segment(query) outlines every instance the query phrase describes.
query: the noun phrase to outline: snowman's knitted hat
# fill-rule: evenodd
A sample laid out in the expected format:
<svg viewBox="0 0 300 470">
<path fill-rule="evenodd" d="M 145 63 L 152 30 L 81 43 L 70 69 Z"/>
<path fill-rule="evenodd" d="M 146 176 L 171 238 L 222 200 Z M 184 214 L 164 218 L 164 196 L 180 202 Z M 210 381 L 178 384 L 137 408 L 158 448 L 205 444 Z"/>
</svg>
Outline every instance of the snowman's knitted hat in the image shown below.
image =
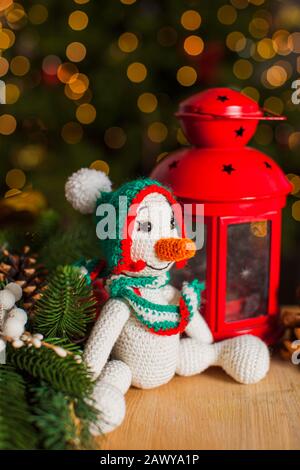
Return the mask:
<svg viewBox="0 0 300 470">
<path fill-rule="evenodd" d="M 108 207 L 103 204 L 113 206 L 115 213 L 114 229 L 106 239 L 100 239 L 103 254 L 106 258 L 108 270 L 114 273 L 120 273 L 124 271 L 136 272 L 142 270 L 145 266 L 145 262 L 141 260 L 133 261 L 130 254 L 132 241 L 130 231 L 132 229 L 134 220 L 136 216 L 137 207 L 148 194 L 155 192 L 164 195 L 171 205 L 176 205 L 177 202 L 170 190 L 157 181 L 148 178 L 135 180 L 124 184 L 116 190 L 112 191 L 112 184 L 107 175 L 100 171 L 93 169 L 88 169 L 84 168 L 73 174 L 68 180 L 65 187 L 66 198 L 76 210 L 84 214 L 91 213 L 95 213 L 95 221 L 97 225 L 103 221 L 108 221 Z"/>
</svg>

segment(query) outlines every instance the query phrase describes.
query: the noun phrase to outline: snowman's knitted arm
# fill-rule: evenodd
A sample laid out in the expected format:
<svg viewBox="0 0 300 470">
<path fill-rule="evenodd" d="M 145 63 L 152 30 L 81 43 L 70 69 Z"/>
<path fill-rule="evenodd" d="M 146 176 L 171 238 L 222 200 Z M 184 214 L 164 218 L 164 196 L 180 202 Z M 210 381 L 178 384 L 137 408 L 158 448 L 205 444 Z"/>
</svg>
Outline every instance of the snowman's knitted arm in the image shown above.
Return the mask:
<svg viewBox="0 0 300 470">
<path fill-rule="evenodd" d="M 206 322 L 200 313 L 201 312 L 196 312 L 191 320 L 185 330 L 185 333 L 190 337 L 196 340 L 200 343 L 202 343 L 211 344 L 213 341 L 213 337 L 211 332 Z"/>
<path fill-rule="evenodd" d="M 85 347 L 84 354 L 84 361 L 89 367 L 95 380 L 99 376 L 108 359 L 113 347 L 130 315 L 130 311 L 128 306 L 124 301 L 114 298 L 116 299 L 109 299 L 103 307 L 99 318 L 95 324 Z"/>
<path fill-rule="evenodd" d="M 178 305 L 180 297 L 180 291 L 176 288 L 170 284 L 168 284 L 163 287 L 162 288 L 163 295 L 167 302 L 171 304 Z"/>
</svg>

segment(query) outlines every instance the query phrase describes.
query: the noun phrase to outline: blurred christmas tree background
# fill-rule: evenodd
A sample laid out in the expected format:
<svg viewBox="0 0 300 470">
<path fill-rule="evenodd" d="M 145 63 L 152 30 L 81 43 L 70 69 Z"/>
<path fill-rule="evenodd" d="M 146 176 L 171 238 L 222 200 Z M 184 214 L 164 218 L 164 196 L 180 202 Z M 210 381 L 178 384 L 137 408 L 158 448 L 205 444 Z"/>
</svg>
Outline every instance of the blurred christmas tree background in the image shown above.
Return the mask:
<svg viewBox="0 0 300 470">
<path fill-rule="evenodd" d="M 298 245 L 300 234 L 300 164 L 298 156 L 300 144 L 299 107 L 291 102 L 292 84 L 300 71 L 300 6 L 298 0 L 215 0 L 209 3 L 198 0 L 112 0 L 105 2 L 93 0 L 28 0 L 24 1 L 0 0 L 0 76 L 6 85 L 7 105 L 1 105 L 0 122 L 1 157 L 0 162 L 0 221 L 2 228 L 28 223 L 49 207 L 61 214 L 65 227 L 77 221 L 77 216 L 64 201 L 64 184 L 68 175 L 82 166 L 92 166 L 110 171 L 111 178 L 117 184 L 136 176 L 148 174 L 157 159 L 187 142 L 174 115 L 180 100 L 204 88 L 215 86 L 229 86 L 241 90 L 271 111 L 286 114 L 288 121 L 277 124 L 261 124 L 251 144 L 272 156 L 282 167 L 294 184 L 294 189 L 284 213 L 282 281 L 282 302 L 293 302 L 295 287 L 300 279 L 300 258 Z M 53 213 L 50 223 L 55 223 Z"/>
</svg>

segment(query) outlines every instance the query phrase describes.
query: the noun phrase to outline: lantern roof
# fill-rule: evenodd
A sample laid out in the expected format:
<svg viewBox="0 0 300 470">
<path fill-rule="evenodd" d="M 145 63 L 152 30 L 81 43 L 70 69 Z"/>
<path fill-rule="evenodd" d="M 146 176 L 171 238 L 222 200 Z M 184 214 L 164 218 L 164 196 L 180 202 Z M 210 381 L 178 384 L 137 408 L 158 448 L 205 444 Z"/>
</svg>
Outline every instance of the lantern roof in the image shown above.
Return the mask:
<svg viewBox="0 0 300 470">
<path fill-rule="evenodd" d="M 292 186 L 279 166 L 269 157 L 257 150 L 249 147 L 235 148 L 202 148 L 193 147 L 183 149 L 171 154 L 158 163 L 152 172 L 151 177 L 160 181 L 164 184 L 171 187 L 177 197 L 196 201 L 220 203 L 244 201 L 282 196 L 286 196 L 291 190 Z"/>
</svg>

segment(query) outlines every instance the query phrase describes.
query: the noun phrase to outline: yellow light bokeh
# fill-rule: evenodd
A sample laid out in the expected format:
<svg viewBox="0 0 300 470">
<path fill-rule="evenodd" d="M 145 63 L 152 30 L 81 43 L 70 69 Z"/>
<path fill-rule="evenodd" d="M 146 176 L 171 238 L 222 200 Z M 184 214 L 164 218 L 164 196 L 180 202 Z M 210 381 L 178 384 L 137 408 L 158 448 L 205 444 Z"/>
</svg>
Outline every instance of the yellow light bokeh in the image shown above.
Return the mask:
<svg viewBox="0 0 300 470">
<path fill-rule="evenodd" d="M 157 99 L 155 95 L 151 93 L 144 93 L 139 96 L 137 103 L 138 107 L 142 112 L 147 113 L 151 113 L 155 111 L 157 107 L 158 103 Z"/>
<path fill-rule="evenodd" d="M 266 77 L 269 84 L 274 87 L 278 87 L 283 85 L 286 81 L 288 77 L 286 71 L 283 67 L 278 65 L 275 65 L 270 67 L 267 71 Z"/>
<path fill-rule="evenodd" d="M 155 143 L 160 143 L 164 141 L 167 138 L 168 132 L 166 125 L 160 122 L 153 122 L 148 128 L 148 129 L 147 133 L 150 140 Z"/>
<path fill-rule="evenodd" d="M 74 0 L 75 3 L 80 4 L 85 4 L 89 3 L 90 0 Z"/>
<path fill-rule="evenodd" d="M 93 122 L 96 118 L 96 110 L 94 106 L 90 104 L 86 103 L 84 103 L 79 106 L 78 107 L 76 111 L 76 117 L 79 122 L 83 124 L 89 124 Z"/>
<path fill-rule="evenodd" d="M 181 19 L 181 23 L 183 27 L 187 30 L 193 31 L 199 28 L 201 24 L 202 18 L 201 20 L 201 16 L 197 11 L 193 10 L 187 10 L 182 14 Z"/>
<path fill-rule="evenodd" d="M 290 39 L 290 33 L 286 30 L 279 30 L 274 33 L 272 37 L 273 43 L 273 47 L 276 53 L 284 56 L 290 54 L 292 50 L 292 45 Z"/>
<path fill-rule="evenodd" d="M 61 134 L 66 143 L 71 144 L 71 145 L 76 144 L 80 142 L 83 136 L 83 131 L 82 127 L 79 123 L 73 122 L 68 122 L 63 126 Z"/>
<path fill-rule="evenodd" d="M 14 34 L 11 30 L 3 28 L 4 29 L 0 29 L 0 49 L 7 49 L 13 46 L 13 45 L 15 41 L 15 36 Z"/>
<path fill-rule="evenodd" d="M 11 8 L 8 9 L 5 13 L 6 19 L 10 26 L 13 28 L 17 29 L 21 23 L 25 21 L 26 23 L 26 14 L 24 9 L 23 6 L 17 3 L 14 3 Z"/>
<path fill-rule="evenodd" d="M 106 130 L 104 136 L 104 140 L 106 144 L 109 148 L 115 149 L 119 149 L 123 147 L 126 143 L 127 137 L 123 129 L 119 127 L 111 127 Z"/>
<path fill-rule="evenodd" d="M 7 135 L 9 135 L 13 133 L 16 129 L 17 123 L 15 117 L 9 114 L 4 114 L 0 116 L 0 134 Z"/>
<path fill-rule="evenodd" d="M 89 19 L 86 13 L 80 10 L 76 10 L 70 14 L 68 22 L 71 29 L 78 31 L 84 30 L 87 26 L 88 25 Z"/>
<path fill-rule="evenodd" d="M 299 151 L 300 145 L 300 133 L 298 130 L 297 132 L 293 132 L 289 135 L 288 142 L 289 148 L 293 151 Z"/>
<path fill-rule="evenodd" d="M 253 67 L 251 62 L 247 60 L 243 59 L 239 59 L 241 60 L 236 61 L 233 67 L 233 71 L 236 77 L 240 79 L 247 79 L 252 75 L 253 71 Z"/>
<path fill-rule="evenodd" d="M 9 171 L 8 172 L 6 176 L 6 183 L 8 187 L 16 189 L 21 189 L 25 184 L 26 180 L 26 176 L 25 174 L 22 170 L 18 169 L 13 169 Z"/>
<path fill-rule="evenodd" d="M 129 32 L 125 32 L 119 37 L 118 41 L 118 45 L 121 51 L 128 53 L 133 52 L 138 46 L 138 40 L 137 36 L 133 33 Z"/>
<path fill-rule="evenodd" d="M 242 33 L 238 31 L 234 31 L 230 33 L 229 33 L 226 38 L 226 44 L 227 46 L 230 50 L 238 52 L 244 49 L 246 45 L 246 39 L 243 33 Z"/>
<path fill-rule="evenodd" d="M 139 83 L 145 80 L 145 79 L 147 75 L 147 69 L 144 64 L 143 64 L 139 62 L 135 62 L 131 64 L 130 64 L 127 69 L 127 76 L 129 80 L 135 83 Z"/>
<path fill-rule="evenodd" d="M 272 112 L 276 114 L 282 114 L 282 113 L 284 109 L 284 104 L 282 100 L 279 97 L 271 96 L 267 98 L 264 103 L 264 109 L 265 109 Z"/>
<path fill-rule="evenodd" d="M 173 28 L 169 26 L 165 26 L 160 29 L 157 34 L 157 39 L 160 45 L 164 47 L 170 47 L 176 44 L 178 36 L 177 31 Z"/>
<path fill-rule="evenodd" d="M 110 168 L 106 161 L 101 160 L 97 160 L 93 162 L 92 163 L 89 168 L 94 169 L 98 171 L 100 171 L 106 174 L 107 175 L 109 175 L 110 169 Z"/>
<path fill-rule="evenodd" d="M 28 17 L 31 23 L 37 25 L 43 24 L 48 18 L 48 11 L 46 7 L 44 5 L 40 4 L 35 4 L 29 9 L 28 13 Z"/>
<path fill-rule="evenodd" d="M 265 146 L 271 144 L 271 143 L 273 139 L 273 130 L 271 126 L 267 124 L 260 124 L 258 127 L 254 138 L 257 143 Z"/>
<path fill-rule="evenodd" d="M 232 5 L 236 8 L 240 9 L 244 9 L 244 8 L 248 7 L 249 1 L 250 0 L 230 0 Z"/>
<path fill-rule="evenodd" d="M 158 163 L 164 159 L 168 154 L 168 152 L 163 152 L 161 153 L 157 156 L 156 161 Z"/>
<path fill-rule="evenodd" d="M 194 35 L 190 35 L 192 36 L 187 37 L 184 42 L 184 48 L 186 52 L 190 55 L 195 56 L 201 54 L 204 48 L 204 43 L 201 37 Z"/>
<path fill-rule="evenodd" d="M 19 167 L 25 170 L 31 170 L 37 167 L 44 159 L 46 155 L 46 149 L 42 145 L 36 144 L 30 144 L 21 148 L 17 154 L 15 160 Z"/>
<path fill-rule="evenodd" d="M 300 221 L 300 201 L 297 201 L 293 203 L 292 208 L 292 216 L 296 221 Z"/>
<path fill-rule="evenodd" d="M 13 104 L 17 102 L 20 96 L 20 90 L 18 86 L 14 84 L 11 83 L 6 85 L 6 104 Z"/>
<path fill-rule="evenodd" d="M 68 83 L 74 75 L 78 74 L 78 68 L 72 63 L 64 63 L 60 65 L 59 66 L 57 70 L 57 76 L 59 80 L 63 83 Z"/>
<path fill-rule="evenodd" d="M 298 198 L 299 194 L 298 194 L 300 191 L 300 177 L 297 175 L 293 175 L 293 176 L 290 180 L 291 183 L 293 187 L 293 191 L 292 189 L 291 194 L 296 195 Z M 298 147 L 299 145 L 299 140 L 300 136 L 298 136 Z"/>
<path fill-rule="evenodd" d="M 268 31 L 270 26 L 268 22 L 265 18 L 256 17 L 251 20 L 251 21 L 249 25 L 249 31 L 252 36 L 259 39 L 265 37 Z"/>
<path fill-rule="evenodd" d="M 16 56 L 11 60 L 10 65 L 10 69 L 13 74 L 17 76 L 23 76 L 27 74 L 29 72 L 30 68 L 30 63 L 28 59 L 24 56 Z"/>
<path fill-rule="evenodd" d="M 268 38 L 264 38 L 257 43 L 257 51 L 260 56 L 265 59 L 269 59 L 273 58 L 276 54 L 276 51 L 274 50 L 273 43 L 272 39 Z"/>
<path fill-rule="evenodd" d="M 189 145 L 189 143 L 182 129 L 180 128 L 178 128 L 176 135 L 177 140 L 179 144 L 184 145 Z"/>
<path fill-rule="evenodd" d="M 84 74 L 80 73 L 76 73 L 69 79 L 68 84 L 72 92 L 76 94 L 82 94 L 88 89 L 89 85 L 89 78 Z"/>
<path fill-rule="evenodd" d="M 67 46 L 66 51 L 66 55 L 69 60 L 73 62 L 80 62 L 85 59 L 86 53 L 86 48 L 83 43 L 77 42 L 72 42 Z"/>
<path fill-rule="evenodd" d="M 0 11 L 2 11 L 8 8 L 13 4 L 13 0 L 1 0 L 0 5 Z"/>
<path fill-rule="evenodd" d="M 126 5 L 131 5 L 135 3 L 137 1 L 135 0 L 120 0 L 120 2 Z"/>
<path fill-rule="evenodd" d="M 262 4 L 266 1 L 264 0 L 249 0 L 249 3 L 253 4 L 257 6 L 263 5 Z"/>
<path fill-rule="evenodd" d="M 233 6 L 229 5 L 222 5 L 224 6 L 220 7 L 217 13 L 218 20 L 223 24 L 229 25 L 233 24 L 236 20 L 237 18 L 237 14 L 236 10 Z"/>
<path fill-rule="evenodd" d="M 4 76 L 8 72 L 9 66 L 9 62 L 4 57 L 0 57 L 0 77 Z"/>
<path fill-rule="evenodd" d="M 68 99 L 76 101 L 81 99 L 84 95 L 86 93 L 74 93 L 71 89 L 69 84 L 68 83 L 65 85 L 64 92 L 65 94 Z"/>
<path fill-rule="evenodd" d="M 248 86 L 241 90 L 242 93 L 247 96 L 251 98 L 255 101 L 258 102 L 260 98 L 260 96 L 259 92 L 256 88 Z"/>
<path fill-rule="evenodd" d="M 177 72 L 177 81 L 183 86 L 191 86 L 196 82 L 197 78 L 197 73 L 195 69 L 193 67 L 189 66 L 182 66 Z"/>
<path fill-rule="evenodd" d="M 295 53 L 300 53 L 300 32 L 294 32 L 289 36 L 288 41 L 289 48 Z"/>
</svg>

